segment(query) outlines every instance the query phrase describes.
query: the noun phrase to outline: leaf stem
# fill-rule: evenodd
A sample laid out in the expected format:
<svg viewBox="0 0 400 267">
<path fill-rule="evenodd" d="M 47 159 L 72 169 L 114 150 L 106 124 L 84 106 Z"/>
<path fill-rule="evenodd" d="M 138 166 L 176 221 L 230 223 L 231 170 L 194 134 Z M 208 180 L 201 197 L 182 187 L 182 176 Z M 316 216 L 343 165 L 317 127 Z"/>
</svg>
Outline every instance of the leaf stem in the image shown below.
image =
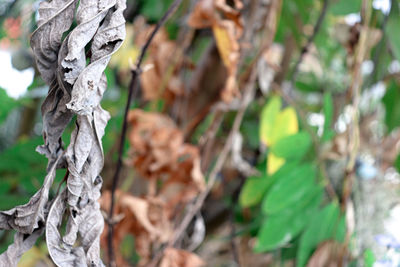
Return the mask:
<svg viewBox="0 0 400 267">
<path fill-rule="evenodd" d="M 122 166 L 122 161 L 123 153 L 128 125 L 127 119 L 128 113 L 130 109 L 131 104 L 134 93 L 137 92 L 139 84 L 138 79 L 141 73 L 141 65 L 147 50 L 150 46 L 151 42 L 158 31 L 165 23 L 172 14 L 176 11 L 182 0 L 175 0 L 168 9 L 156 25 L 146 42 L 142 48 L 136 64 L 135 68 L 131 70 L 132 74 L 132 78 L 129 86 L 128 97 L 126 103 L 119 145 L 118 154 L 118 158 L 116 164 L 115 172 L 113 178 L 111 194 L 111 202 L 108 219 L 108 254 L 109 266 L 113 267 L 116 266 L 115 261 L 113 246 L 113 242 L 112 242 L 114 231 L 113 217 L 115 205 L 115 193 L 118 183 Z"/>
</svg>

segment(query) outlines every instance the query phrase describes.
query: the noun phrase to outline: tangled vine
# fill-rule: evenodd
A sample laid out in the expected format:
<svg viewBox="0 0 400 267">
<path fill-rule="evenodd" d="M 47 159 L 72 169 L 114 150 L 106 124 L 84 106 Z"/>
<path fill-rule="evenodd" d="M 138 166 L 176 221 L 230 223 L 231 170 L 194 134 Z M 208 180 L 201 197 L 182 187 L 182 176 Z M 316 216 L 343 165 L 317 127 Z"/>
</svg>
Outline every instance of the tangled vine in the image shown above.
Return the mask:
<svg viewBox="0 0 400 267">
<path fill-rule="evenodd" d="M 104 224 L 97 200 L 100 196 L 102 181 L 100 174 L 104 161 L 103 149 L 101 141 L 109 116 L 108 112 L 101 108 L 100 103 L 107 84 L 104 72 L 112 54 L 120 47 L 125 37 L 125 21 L 122 13 L 126 7 L 125 0 L 45 0 L 39 7 L 38 27 L 31 37 L 31 44 L 38 68 L 44 81 L 49 85 L 49 92 L 42 106 L 44 144 L 36 150 L 48 158 L 47 175 L 42 186 L 28 203 L 0 213 L 0 230 L 16 230 L 14 241 L 0 257 L 0 266 L 16 266 L 22 254 L 31 248 L 41 234 L 45 231 L 49 254 L 57 266 L 104 266 L 100 258 L 99 240 Z M 54 199 L 49 199 L 49 192 L 56 174 L 56 169 L 66 168 L 66 187 L 58 193 Z M 76 114 L 76 129 L 72 132 L 69 146 L 64 150 L 61 135 Z M 65 234 L 61 233 L 62 220 L 66 214 L 67 218 Z M 75 19 L 77 25 L 72 28 Z"/>
</svg>

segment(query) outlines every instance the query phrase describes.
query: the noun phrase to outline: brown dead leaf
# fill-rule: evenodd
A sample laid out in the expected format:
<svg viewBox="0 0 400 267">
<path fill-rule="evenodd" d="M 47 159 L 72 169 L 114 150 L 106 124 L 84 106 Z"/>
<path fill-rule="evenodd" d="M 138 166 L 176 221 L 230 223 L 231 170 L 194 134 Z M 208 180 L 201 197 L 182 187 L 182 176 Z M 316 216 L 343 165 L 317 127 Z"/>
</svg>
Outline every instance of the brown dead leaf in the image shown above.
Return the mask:
<svg viewBox="0 0 400 267">
<path fill-rule="evenodd" d="M 205 262 L 198 256 L 195 254 L 191 253 L 187 251 L 177 249 L 170 247 L 169 247 L 164 250 L 164 254 L 160 264 L 160 267 L 198 267 L 205 266 Z"/>
<path fill-rule="evenodd" d="M 240 49 L 239 40 L 243 32 L 243 21 L 240 12 L 240 10 L 243 6 L 242 2 L 238 0 L 234 1 L 234 6 L 228 5 L 226 0 L 201 0 L 196 4 L 194 9 L 189 16 L 188 25 L 194 28 L 212 28 L 218 49 L 220 55 L 228 73 L 228 77 L 225 83 L 224 89 L 221 93 L 221 97 L 225 102 L 229 102 L 239 96 L 239 92 L 236 80 L 237 71 L 240 55 Z"/>
<path fill-rule="evenodd" d="M 307 265 L 307 267 L 334 267 L 339 266 L 340 258 L 341 254 L 343 251 L 343 246 L 340 244 L 334 241 L 329 241 L 322 243 L 317 249 L 311 257 Z"/>
<path fill-rule="evenodd" d="M 141 74 L 141 85 L 143 93 L 143 98 L 147 100 L 165 99 L 167 103 L 172 103 L 176 96 L 181 96 L 184 92 L 184 85 L 179 76 L 180 71 L 184 66 L 188 65 L 181 48 L 175 42 L 170 40 L 165 29 L 163 28 L 158 31 L 150 45 L 147 59 L 144 61 L 144 65 L 150 65 L 153 67 Z M 143 45 L 154 28 L 155 27 L 141 24 L 141 32 L 139 32 L 135 41 L 136 45 L 140 47 Z"/>
<path fill-rule="evenodd" d="M 171 119 L 163 114 L 146 112 L 137 109 L 130 112 L 129 117 L 129 121 L 132 126 L 129 137 L 132 148 L 131 154 L 133 165 L 139 174 L 145 178 L 152 180 L 155 179 L 162 182 L 162 186 L 156 190 L 156 195 L 165 202 L 167 212 L 168 216 L 172 216 L 173 210 L 178 203 L 183 204 L 189 201 L 205 188 L 204 178 L 200 168 L 200 157 L 198 148 L 192 145 L 184 143 L 183 133 L 179 130 Z"/>
<path fill-rule="evenodd" d="M 165 207 L 162 201 L 156 198 L 139 198 L 120 191 L 116 191 L 116 203 L 115 210 L 116 214 L 123 216 L 123 219 L 115 225 L 113 242 L 115 247 L 118 248 L 126 235 L 133 235 L 135 238 L 135 249 L 141 259 L 139 265 L 144 266 L 150 260 L 152 244 L 156 243 L 159 244 L 167 241 L 173 232 L 172 225 L 168 219 L 165 211 Z M 109 209 L 110 191 L 105 191 L 100 200 L 100 204 L 103 210 L 108 211 Z M 126 262 L 117 249 L 116 252 L 117 266 L 126 266 Z M 102 246 L 106 248 L 107 240 L 107 229 L 104 229 L 101 239 Z"/>
</svg>

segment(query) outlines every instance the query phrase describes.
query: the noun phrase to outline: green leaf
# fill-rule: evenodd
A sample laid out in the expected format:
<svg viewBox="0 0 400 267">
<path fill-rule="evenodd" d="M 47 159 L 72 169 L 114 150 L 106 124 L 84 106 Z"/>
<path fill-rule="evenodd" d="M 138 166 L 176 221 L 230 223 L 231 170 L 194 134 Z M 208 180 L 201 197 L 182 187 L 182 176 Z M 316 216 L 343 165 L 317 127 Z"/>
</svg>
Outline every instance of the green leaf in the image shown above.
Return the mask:
<svg viewBox="0 0 400 267">
<path fill-rule="evenodd" d="M 398 2 L 395 1 L 391 6 L 391 9 L 388 21 L 385 30 L 386 35 L 389 41 L 390 46 L 393 53 L 397 60 L 400 60 L 400 34 L 399 36 L 398 31 L 400 28 L 400 14 L 398 5 L 394 4 Z"/>
<path fill-rule="evenodd" d="M 254 251 L 259 252 L 263 252 L 275 249 L 285 245 L 303 230 L 317 209 L 322 198 L 322 190 L 316 190 L 315 193 L 309 194 L 310 198 L 304 202 L 298 202 L 302 205 L 298 205 L 293 211 L 292 209 L 286 210 L 278 214 L 268 217 L 260 229 L 258 236 L 258 241 Z"/>
<path fill-rule="evenodd" d="M 271 144 L 270 143 L 271 135 L 273 127 L 275 123 L 276 118 L 278 115 L 280 111 L 282 104 L 281 98 L 278 96 L 273 96 L 263 108 L 261 112 L 260 123 L 260 138 L 263 143 L 267 145 Z"/>
<path fill-rule="evenodd" d="M 277 171 L 276 183 L 272 187 L 264 199 L 262 205 L 262 210 L 267 214 L 271 215 L 282 211 L 289 208 L 298 202 L 301 202 L 304 197 L 315 189 L 315 182 L 314 182 L 316 173 L 314 168 L 309 164 L 304 164 L 292 169 L 283 175 L 282 176 L 282 172 Z"/>
<path fill-rule="evenodd" d="M 272 184 L 274 180 L 267 176 L 265 168 L 266 164 L 264 162 L 257 167 L 258 171 L 262 174 L 259 176 L 255 176 L 247 178 L 240 193 L 239 200 L 240 205 L 244 208 L 254 206 L 260 203 L 265 193 Z"/>
<path fill-rule="evenodd" d="M 334 132 L 331 128 L 333 117 L 333 104 L 332 97 L 330 93 L 326 93 L 324 94 L 323 103 L 324 123 L 323 130 L 322 141 L 327 141 L 331 139 L 335 133 Z"/>
<path fill-rule="evenodd" d="M 0 124 L 4 122 L 8 115 L 11 110 L 15 107 L 16 107 L 17 103 L 13 98 L 9 97 L 4 89 L 0 88 Z"/>
<path fill-rule="evenodd" d="M 332 238 L 336 228 L 340 211 L 336 203 L 331 203 L 314 215 L 312 219 L 307 228 L 300 238 L 300 242 L 297 255 L 297 260 L 296 267 L 304 267 L 306 263 L 313 250 L 317 247 L 319 243 L 328 240 Z"/>
<path fill-rule="evenodd" d="M 364 256 L 364 263 L 365 267 L 372 267 L 374 265 L 375 261 L 375 256 L 372 250 L 371 249 L 367 249 L 366 251 L 365 249 Z"/>
<path fill-rule="evenodd" d="M 346 15 L 352 13 L 356 13 L 360 12 L 361 6 L 361 0 L 350 0 L 352 1 L 346 0 L 345 0 L 334 1 L 330 8 L 330 12 L 334 15 L 342 15 L 340 16 Z"/>
<path fill-rule="evenodd" d="M 339 243 L 343 243 L 345 241 L 346 231 L 347 231 L 346 224 L 345 216 L 341 216 L 341 218 L 340 218 L 337 226 L 335 230 L 335 240 L 339 242 Z"/>
<path fill-rule="evenodd" d="M 249 207 L 254 206 L 261 202 L 262 199 L 269 186 L 270 186 L 273 180 L 266 176 L 261 176 L 263 177 L 251 177 L 247 179 L 240 194 L 239 198 L 239 202 L 242 207 Z"/>
<path fill-rule="evenodd" d="M 296 134 L 285 137 L 277 141 L 271 148 L 271 152 L 275 154 L 276 156 L 281 157 L 287 159 L 300 159 L 306 154 L 309 149 L 311 145 L 311 138 L 308 133 L 303 131 Z"/>
<path fill-rule="evenodd" d="M 389 133 L 395 128 L 400 125 L 400 105 L 398 105 L 398 104 L 400 100 L 400 89 L 397 84 L 393 80 L 389 85 L 385 94 L 382 100 L 386 110 L 385 117 L 385 122 L 388 129 L 388 133 Z"/>
</svg>

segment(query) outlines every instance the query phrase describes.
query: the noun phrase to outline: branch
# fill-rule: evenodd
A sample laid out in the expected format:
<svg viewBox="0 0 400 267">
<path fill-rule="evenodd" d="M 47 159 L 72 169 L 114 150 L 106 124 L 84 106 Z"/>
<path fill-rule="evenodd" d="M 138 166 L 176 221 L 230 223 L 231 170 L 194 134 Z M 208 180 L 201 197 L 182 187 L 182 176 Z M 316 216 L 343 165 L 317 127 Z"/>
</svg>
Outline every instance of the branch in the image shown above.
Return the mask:
<svg viewBox="0 0 400 267">
<path fill-rule="evenodd" d="M 293 85 L 297 77 L 299 65 L 300 65 L 302 61 L 304 56 L 308 51 L 315 38 L 319 31 L 326 15 L 329 3 L 329 0 L 324 0 L 321 12 L 314 27 L 314 30 L 312 34 L 308 39 L 305 45 L 302 47 L 299 58 L 295 64 L 292 74 L 291 80 L 291 84 Z"/>
<path fill-rule="evenodd" d="M 109 266 L 116 266 L 115 264 L 113 248 L 112 242 L 113 232 L 113 225 L 112 220 L 114 211 L 115 203 L 115 191 L 117 187 L 121 169 L 122 165 L 123 150 L 125 143 L 126 134 L 127 130 L 127 118 L 130 107 L 132 102 L 133 94 L 137 92 L 138 88 L 138 79 L 141 72 L 141 65 L 147 50 L 151 42 L 158 31 L 165 23 L 168 19 L 176 10 L 182 1 L 183 0 L 175 0 L 157 24 L 145 44 L 142 48 L 135 67 L 132 71 L 132 78 L 129 87 L 128 97 L 126 103 L 119 145 L 117 162 L 112 184 L 111 199 L 111 204 L 109 212 L 108 221 L 108 248 Z"/>
<path fill-rule="evenodd" d="M 209 179 L 207 183 L 206 188 L 199 196 L 193 205 L 183 219 L 181 223 L 178 227 L 173 237 L 169 243 L 170 246 L 175 245 L 181 238 L 183 234 L 193 218 L 198 212 L 201 208 L 205 200 L 213 186 L 215 182 L 219 172 L 220 172 L 227 158 L 230 151 L 234 135 L 238 132 L 246 110 L 248 105 L 250 102 L 249 100 L 254 93 L 255 89 L 254 83 L 256 78 L 256 72 L 254 69 L 246 86 L 244 94 L 238 111 L 235 117 L 233 125 L 223 148 L 218 158 L 214 167 L 211 171 L 209 175 Z"/>
</svg>

